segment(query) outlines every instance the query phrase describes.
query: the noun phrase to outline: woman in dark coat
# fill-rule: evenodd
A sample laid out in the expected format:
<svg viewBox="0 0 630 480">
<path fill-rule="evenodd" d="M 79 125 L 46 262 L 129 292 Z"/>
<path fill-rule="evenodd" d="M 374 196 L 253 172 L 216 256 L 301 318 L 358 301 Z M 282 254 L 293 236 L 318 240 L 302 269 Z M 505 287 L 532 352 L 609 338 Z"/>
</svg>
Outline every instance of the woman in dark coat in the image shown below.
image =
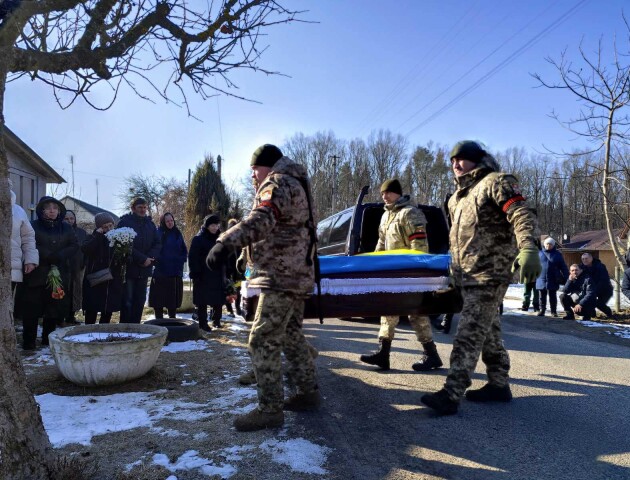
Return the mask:
<svg viewBox="0 0 630 480">
<path fill-rule="evenodd" d="M 218 215 L 214 214 L 205 218 L 199 232 L 192 240 L 188 256 L 189 274 L 193 282 L 193 302 L 197 308 L 197 316 L 200 326 L 203 330 L 210 331 L 208 324 L 207 311 L 208 304 L 212 307 L 212 318 L 213 326 L 219 328 L 222 314 L 222 307 L 226 300 L 226 284 L 224 268 L 220 271 L 211 271 L 206 264 L 206 258 L 210 250 L 215 244 L 220 232 L 220 219 Z"/>
<path fill-rule="evenodd" d="M 561 253 L 557 250 L 555 240 L 549 236 L 543 243 L 543 248 L 539 253 L 542 270 L 540 275 L 536 281 L 536 288 L 539 292 L 539 303 L 540 309 L 537 315 L 544 316 L 546 310 L 547 298 L 547 294 L 549 294 L 549 303 L 552 316 L 557 317 L 557 292 L 560 285 L 565 283 L 569 277 L 569 271 Z"/>
<path fill-rule="evenodd" d="M 109 246 L 109 241 L 105 234 L 114 228 L 114 218 L 107 213 L 103 212 L 95 215 L 95 222 L 96 228 L 92 234 L 88 236 L 81 248 L 85 258 L 86 269 L 83 284 L 83 297 L 82 302 L 86 324 L 95 324 L 99 312 L 101 312 L 100 323 L 110 323 L 112 313 L 120 311 L 121 307 L 123 291 L 123 281 L 121 267 L 112 262 L 114 248 Z M 113 279 L 90 287 L 88 275 L 99 271 L 110 267 Z"/>
<path fill-rule="evenodd" d="M 48 276 L 52 266 L 56 266 L 59 271 L 64 291 L 68 288 L 70 280 L 70 261 L 79 248 L 76 236 L 70 226 L 63 222 L 66 210 L 64 204 L 52 197 L 46 196 L 41 198 L 36 208 L 37 219 L 31 223 L 35 232 L 36 245 L 40 259 L 39 266 L 30 273 L 25 275 L 18 294 L 18 300 L 23 322 L 23 349 L 35 349 L 37 332 L 38 318 L 43 317 L 42 345 L 48 345 L 48 335 L 56 329 L 58 319 L 64 318 L 69 308 L 69 297 L 66 293 L 62 298 L 53 297 L 53 290 L 47 285 Z"/>
<path fill-rule="evenodd" d="M 63 321 L 69 324 L 77 324 L 74 313 L 82 309 L 82 293 L 83 279 L 85 268 L 84 256 L 80 248 L 71 260 L 71 269 L 70 282 L 67 293 L 69 297 L 69 309 Z M 64 222 L 71 226 L 77 238 L 79 247 L 84 243 L 87 237 L 87 232 L 83 229 L 77 226 L 76 220 L 76 216 L 73 210 L 67 209 L 64 218 Z"/>
<path fill-rule="evenodd" d="M 156 262 L 151 282 L 149 297 L 149 306 L 154 308 L 156 318 L 163 319 L 163 309 L 166 308 L 170 318 L 176 318 L 176 309 L 181 306 L 183 295 L 183 269 L 188 253 L 183 236 L 175 223 L 172 213 L 166 213 L 161 217 L 158 233 L 161 239 L 161 250 Z"/>
</svg>

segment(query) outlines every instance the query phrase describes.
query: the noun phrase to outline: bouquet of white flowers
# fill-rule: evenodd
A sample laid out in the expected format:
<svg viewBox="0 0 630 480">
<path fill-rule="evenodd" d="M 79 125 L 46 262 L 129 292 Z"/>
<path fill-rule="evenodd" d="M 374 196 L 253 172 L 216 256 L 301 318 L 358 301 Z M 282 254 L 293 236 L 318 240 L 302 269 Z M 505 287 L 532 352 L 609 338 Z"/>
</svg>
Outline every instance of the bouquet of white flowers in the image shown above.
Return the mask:
<svg viewBox="0 0 630 480">
<path fill-rule="evenodd" d="M 109 242 L 109 246 L 114 248 L 112 262 L 116 265 L 120 265 L 123 282 L 124 282 L 126 271 L 126 264 L 132 252 L 133 245 L 133 241 L 137 234 L 132 228 L 126 227 L 121 227 L 109 231 L 105 234 Z"/>
</svg>

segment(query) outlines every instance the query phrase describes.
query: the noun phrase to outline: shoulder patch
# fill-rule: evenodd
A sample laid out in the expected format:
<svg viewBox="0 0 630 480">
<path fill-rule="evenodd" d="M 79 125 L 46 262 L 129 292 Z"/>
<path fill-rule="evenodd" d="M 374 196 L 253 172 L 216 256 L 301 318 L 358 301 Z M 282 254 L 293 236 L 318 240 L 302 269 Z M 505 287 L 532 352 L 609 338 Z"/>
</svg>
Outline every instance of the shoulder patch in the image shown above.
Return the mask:
<svg viewBox="0 0 630 480">
<path fill-rule="evenodd" d="M 272 197 L 272 191 L 270 190 L 266 190 L 262 192 L 261 193 L 259 197 L 260 201 L 263 202 L 270 201 Z"/>
</svg>

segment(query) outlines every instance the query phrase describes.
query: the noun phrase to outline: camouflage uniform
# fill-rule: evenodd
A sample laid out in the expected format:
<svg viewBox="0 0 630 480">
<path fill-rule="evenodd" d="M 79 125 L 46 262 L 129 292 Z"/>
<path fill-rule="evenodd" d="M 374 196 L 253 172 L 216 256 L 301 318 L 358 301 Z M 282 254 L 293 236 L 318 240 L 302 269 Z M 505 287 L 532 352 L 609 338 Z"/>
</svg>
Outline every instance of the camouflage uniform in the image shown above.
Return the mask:
<svg viewBox="0 0 630 480">
<path fill-rule="evenodd" d="M 486 156 L 476 168 L 456 179 L 457 190 L 447 203 L 452 224 L 450 235 L 450 245 L 452 258 L 451 271 L 456 283 L 462 288 L 464 303 L 450 359 L 450 369 L 444 387 L 452 401 L 458 401 L 471 384 L 471 376 L 481 355 L 486 366 L 489 384 L 499 387 L 507 386 L 510 366 L 509 356 L 503 345 L 498 307 L 502 300 L 511 279 L 511 267 L 520 248 L 536 248 L 537 222 L 534 214 L 519 191 L 516 178 L 511 175 L 498 172 L 499 167 L 490 156 Z"/>
<path fill-rule="evenodd" d="M 381 218 L 379 229 L 379 239 L 375 251 L 402 249 L 411 249 L 428 253 L 428 246 L 426 230 L 426 219 L 422 211 L 411 204 L 410 197 L 406 195 L 401 197 L 392 205 L 385 205 L 385 212 Z M 432 342 L 432 333 L 429 318 L 425 316 L 409 315 L 409 321 L 416 334 L 418 340 L 422 343 Z M 382 316 L 379 333 L 379 339 L 393 340 L 396 326 L 399 322 L 399 316 Z"/>
<path fill-rule="evenodd" d="M 230 248 L 247 247 L 248 260 L 252 266 L 252 274 L 249 279 L 249 285 L 262 289 L 249 339 L 249 349 L 258 385 L 259 410 L 268 414 L 283 410 L 283 394 L 281 360 L 283 350 L 289 364 L 289 373 L 297 385 L 298 393 L 308 393 L 317 390 L 317 385 L 314 364 L 302 331 L 304 300 L 313 291 L 314 279 L 313 267 L 307 264 L 310 240 L 307 224 L 309 217 L 307 193 L 300 182 L 307 182 L 306 170 L 285 156 L 274 164 L 271 172 L 258 188 L 252 210 L 247 218 L 221 235 L 217 241 Z"/>
</svg>

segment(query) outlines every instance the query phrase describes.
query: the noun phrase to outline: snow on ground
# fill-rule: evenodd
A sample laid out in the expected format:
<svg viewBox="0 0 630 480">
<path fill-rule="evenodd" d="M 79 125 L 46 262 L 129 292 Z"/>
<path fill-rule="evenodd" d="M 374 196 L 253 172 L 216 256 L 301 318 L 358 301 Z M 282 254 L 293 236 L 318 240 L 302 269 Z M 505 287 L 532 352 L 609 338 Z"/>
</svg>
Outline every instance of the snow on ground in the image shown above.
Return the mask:
<svg viewBox="0 0 630 480">
<path fill-rule="evenodd" d="M 184 352 L 200 350 L 211 352 L 210 345 L 207 341 L 203 340 L 197 340 L 195 341 L 191 340 L 184 342 L 172 342 L 168 345 L 164 346 L 161 351 L 163 352 L 170 353 Z M 181 366 L 184 367 L 185 365 Z"/>
<path fill-rule="evenodd" d="M 524 289 L 524 285 L 520 284 L 511 284 L 508 289 L 503 302 L 504 309 L 504 313 L 508 313 L 511 315 L 532 315 L 521 310 Z M 602 327 L 610 329 L 609 333 L 615 336 L 630 339 L 630 325 L 607 323 L 601 323 L 594 321 L 589 321 L 577 320 L 580 324 L 586 327 L 598 328 Z M 621 308 L 625 309 L 630 307 L 630 301 L 626 297 L 622 295 L 621 302 Z M 614 295 L 608 303 L 611 308 L 614 307 Z M 562 311 L 562 306 L 558 300 L 559 313 Z"/>
</svg>

